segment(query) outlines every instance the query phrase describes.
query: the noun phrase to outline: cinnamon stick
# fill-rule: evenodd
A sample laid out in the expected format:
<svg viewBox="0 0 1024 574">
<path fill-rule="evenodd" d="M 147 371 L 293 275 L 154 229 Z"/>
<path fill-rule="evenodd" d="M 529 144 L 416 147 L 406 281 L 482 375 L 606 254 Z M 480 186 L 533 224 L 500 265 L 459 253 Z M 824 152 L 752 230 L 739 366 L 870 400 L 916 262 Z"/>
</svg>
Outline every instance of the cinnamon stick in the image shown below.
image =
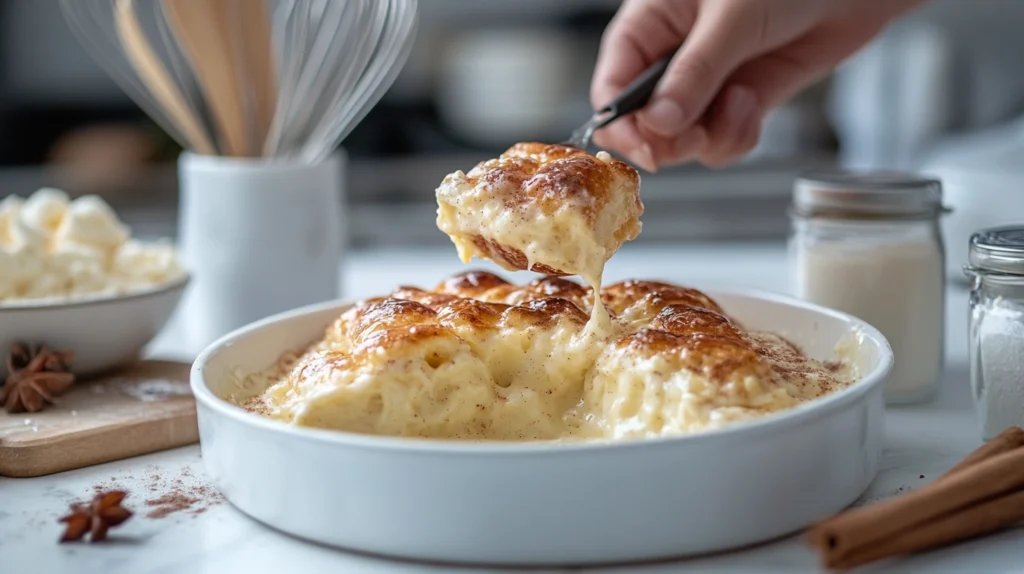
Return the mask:
<svg viewBox="0 0 1024 574">
<path fill-rule="evenodd" d="M 982 461 L 1014 449 L 1024 447 L 1024 430 L 1020 427 L 1010 427 L 971 453 L 959 463 L 938 478 L 942 479 L 974 465 Z"/>
<path fill-rule="evenodd" d="M 973 451 L 959 463 L 940 476 L 937 480 L 941 480 L 983 461 L 998 455 L 1024 446 L 1024 430 L 1020 427 L 1010 427 L 989 441 Z M 824 528 L 825 524 L 840 517 L 845 516 L 845 512 L 820 521 L 814 525 L 809 533 L 810 542 L 816 546 L 825 546 L 824 541 L 818 540 L 816 535 L 828 530 Z"/>
<path fill-rule="evenodd" d="M 838 570 L 851 569 L 880 559 L 914 553 L 929 548 L 986 534 L 1020 521 L 1024 518 L 1024 490 L 1007 496 L 997 497 L 986 502 L 963 511 L 950 513 L 933 522 L 919 528 L 909 530 L 902 534 L 856 549 L 843 558 L 835 558 L 831 561 L 826 561 L 826 566 Z"/>
<path fill-rule="evenodd" d="M 997 454 L 935 482 L 926 487 L 889 501 L 847 512 L 813 526 L 810 533 L 811 539 L 824 553 L 826 564 L 842 564 L 851 560 L 868 545 L 877 545 L 913 528 L 927 529 L 931 521 L 965 508 L 1024 488 L 1024 449 L 1019 448 Z M 979 530 L 979 524 L 957 519 L 957 530 L 948 537 L 961 538 L 968 532 Z M 925 537 L 936 536 L 926 532 Z"/>
</svg>

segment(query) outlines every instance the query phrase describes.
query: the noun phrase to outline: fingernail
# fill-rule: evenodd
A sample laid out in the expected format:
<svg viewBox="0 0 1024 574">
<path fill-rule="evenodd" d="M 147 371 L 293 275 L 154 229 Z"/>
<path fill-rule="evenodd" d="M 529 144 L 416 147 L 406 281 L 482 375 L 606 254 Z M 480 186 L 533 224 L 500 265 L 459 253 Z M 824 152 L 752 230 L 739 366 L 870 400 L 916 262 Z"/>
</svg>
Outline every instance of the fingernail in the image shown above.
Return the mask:
<svg viewBox="0 0 1024 574">
<path fill-rule="evenodd" d="M 641 148 L 641 154 L 644 159 L 646 165 L 645 169 L 652 173 L 657 172 L 657 163 L 654 157 L 653 152 L 650 146 L 645 143 Z"/>
<path fill-rule="evenodd" d="M 651 173 L 655 173 L 657 170 L 657 165 L 654 159 L 651 147 L 645 143 L 630 154 L 630 159 L 638 166 Z"/>
<path fill-rule="evenodd" d="M 706 131 L 702 126 L 697 126 L 689 129 L 676 139 L 673 149 L 674 158 L 675 162 L 680 163 L 687 162 L 697 158 L 707 141 Z"/>
<path fill-rule="evenodd" d="M 661 136 L 671 136 L 676 135 L 684 129 L 685 114 L 677 103 L 668 98 L 659 98 L 640 112 L 640 119 L 648 129 Z"/>
<path fill-rule="evenodd" d="M 730 123 L 737 129 L 750 120 L 755 115 L 757 107 L 757 102 L 755 96 L 749 89 L 741 87 L 733 88 L 729 96 L 729 101 L 727 102 L 726 115 Z"/>
<path fill-rule="evenodd" d="M 675 159 L 675 161 L 681 163 L 690 161 L 695 158 L 702 144 L 693 140 L 692 138 L 680 138 L 676 143 L 675 149 L 673 150 Z"/>
</svg>

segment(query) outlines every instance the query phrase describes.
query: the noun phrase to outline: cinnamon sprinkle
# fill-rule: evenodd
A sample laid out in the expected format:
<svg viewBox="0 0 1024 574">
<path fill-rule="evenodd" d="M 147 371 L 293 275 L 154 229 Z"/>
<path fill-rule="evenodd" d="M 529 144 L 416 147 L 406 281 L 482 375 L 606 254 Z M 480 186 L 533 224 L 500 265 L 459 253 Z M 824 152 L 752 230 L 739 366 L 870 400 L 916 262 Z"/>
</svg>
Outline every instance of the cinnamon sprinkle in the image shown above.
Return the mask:
<svg viewBox="0 0 1024 574">
<path fill-rule="evenodd" d="M 170 493 L 157 498 L 145 501 L 146 506 L 157 507 L 145 515 L 149 518 L 162 518 L 176 512 L 188 510 L 200 500 L 180 493 Z"/>
<path fill-rule="evenodd" d="M 196 477 L 187 467 L 175 476 L 168 477 L 165 470 L 151 465 L 143 477 L 137 477 L 130 475 L 123 477 L 112 477 L 93 486 L 92 489 L 96 494 L 113 489 L 146 493 L 147 498 L 142 502 L 150 510 L 144 515 L 151 519 L 162 519 L 174 514 L 186 512 L 194 516 L 199 515 L 214 506 L 221 504 L 224 500 L 223 496 L 203 479 Z"/>
</svg>

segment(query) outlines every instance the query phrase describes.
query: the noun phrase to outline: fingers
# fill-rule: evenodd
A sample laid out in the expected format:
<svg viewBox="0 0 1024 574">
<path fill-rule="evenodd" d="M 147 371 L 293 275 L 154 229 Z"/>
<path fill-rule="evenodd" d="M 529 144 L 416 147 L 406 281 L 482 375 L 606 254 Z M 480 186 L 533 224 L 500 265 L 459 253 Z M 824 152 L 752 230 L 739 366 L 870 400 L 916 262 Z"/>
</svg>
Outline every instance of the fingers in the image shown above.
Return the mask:
<svg viewBox="0 0 1024 574">
<path fill-rule="evenodd" d="M 664 138 L 651 133 L 642 126 L 638 126 L 639 133 L 649 144 L 654 161 L 659 165 L 666 166 L 677 165 L 694 159 L 707 144 L 707 131 L 704 125 L 696 124 L 690 127 L 680 135 L 673 139 Z"/>
<path fill-rule="evenodd" d="M 721 167 L 736 161 L 758 144 L 763 115 L 827 74 L 835 65 L 865 43 L 877 30 L 877 25 L 872 24 L 859 28 L 836 23 L 822 26 L 808 34 L 777 49 L 743 63 L 725 81 L 725 86 L 699 122 L 706 128 L 706 139 L 695 155 L 699 161 L 711 167 Z M 652 144 L 656 160 L 663 165 L 670 161 L 678 162 L 693 158 L 672 158 L 663 161 L 665 144 Z M 692 146 L 693 127 L 675 140 L 675 145 L 682 145 L 681 140 Z M 642 125 L 641 134 L 647 136 Z"/>
<path fill-rule="evenodd" d="M 763 113 L 753 90 L 745 86 L 731 84 L 714 101 L 700 123 L 692 125 L 673 140 L 651 134 L 642 126 L 638 126 L 632 117 L 623 118 L 595 135 L 595 140 L 599 145 L 617 150 L 633 163 L 650 172 L 658 165 L 665 166 L 677 165 L 696 159 L 711 167 L 723 167 L 736 161 L 756 146 L 759 140 Z"/>
<path fill-rule="evenodd" d="M 726 81 L 726 87 L 716 100 L 703 122 L 708 126 L 708 143 L 697 155 L 701 162 L 713 167 L 720 167 L 736 160 L 748 152 L 757 144 L 763 115 L 828 74 L 833 67 L 868 41 L 880 30 L 884 22 L 878 20 L 866 19 L 858 25 L 847 23 L 832 23 L 820 26 L 811 32 L 766 54 L 756 57 L 741 65 Z M 750 99 L 755 103 L 755 113 L 750 112 Z"/>
<path fill-rule="evenodd" d="M 763 114 L 813 82 L 871 38 L 884 26 L 884 20 L 867 14 L 852 21 L 830 21 L 819 12 L 827 8 L 811 9 L 801 2 L 747 2 L 743 0 L 627 0 L 605 34 L 591 92 L 594 107 L 602 106 L 613 98 L 647 66 L 686 37 L 648 106 L 631 117 L 621 119 L 595 134 L 595 142 L 617 152 L 650 172 L 658 165 L 673 165 L 696 158 L 709 166 L 720 166 L 736 160 L 757 144 Z"/>
<path fill-rule="evenodd" d="M 840 62 L 870 40 L 882 26 L 873 22 L 861 26 L 839 23 L 824 25 L 798 39 L 771 52 L 746 62 L 736 70 L 729 80 L 729 84 L 739 84 L 750 88 L 764 111 L 771 109 L 826 75 Z"/>
<path fill-rule="evenodd" d="M 623 117 L 606 127 L 594 133 L 594 141 L 600 146 L 617 152 L 635 165 L 651 173 L 656 172 L 658 164 L 649 145 L 638 131 L 634 117 Z"/>
<path fill-rule="evenodd" d="M 707 118 L 708 139 L 706 144 L 698 153 L 701 162 L 712 167 L 721 167 L 733 162 L 751 150 L 759 141 L 762 113 L 755 94 L 751 89 L 740 85 L 730 85 L 716 100 L 709 111 Z"/>
<path fill-rule="evenodd" d="M 647 171 L 654 171 L 658 165 L 674 165 L 691 159 L 707 146 L 710 135 L 708 127 L 697 123 L 729 74 L 756 49 L 767 13 L 753 4 L 738 2 L 704 2 L 680 0 L 627 0 L 609 26 L 603 38 L 591 90 L 592 103 L 596 109 L 618 96 L 623 88 L 665 53 L 675 49 L 686 39 L 684 46 L 675 56 L 649 105 L 633 117 L 620 119 L 595 134 L 595 143 L 617 152 Z"/>
<path fill-rule="evenodd" d="M 683 46 L 674 58 L 648 106 L 636 114 L 638 131 L 650 147 L 655 162 L 660 165 L 675 165 L 706 156 L 712 161 L 728 161 L 753 146 L 759 134 L 759 118 L 742 118 L 743 124 L 734 127 L 733 120 L 740 113 L 756 116 L 756 102 L 749 106 L 751 98 L 741 98 L 727 106 L 723 102 L 717 111 L 708 109 L 722 85 L 741 63 L 764 48 L 767 12 L 760 8 L 765 3 L 721 2 L 701 3 L 701 11 Z M 747 109 L 735 110 L 737 105 L 746 105 Z"/>
<path fill-rule="evenodd" d="M 627 0 L 609 25 L 603 37 L 591 88 L 591 100 L 594 108 L 599 109 L 619 95 L 621 91 L 651 64 L 668 52 L 675 49 L 690 30 L 696 17 L 696 1 L 676 0 Z M 629 116 L 618 120 L 595 133 L 594 140 L 599 146 L 617 152 L 636 165 L 650 172 L 656 171 L 658 163 L 646 138 L 640 134 L 634 116 Z"/>
<path fill-rule="evenodd" d="M 701 117 L 727 78 L 739 64 L 759 50 L 767 12 L 759 7 L 766 3 L 706 2 L 701 5 L 701 12 L 683 46 L 673 59 L 649 104 L 637 114 L 639 126 L 659 136 L 674 141 L 688 128 Z"/>
<path fill-rule="evenodd" d="M 696 2 L 683 0 L 626 0 L 608 26 L 602 38 L 591 88 L 591 98 L 594 109 L 599 109 L 618 96 L 621 91 L 647 67 L 677 47 L 688 34 L 696 18 Z"/>
<path fill-rule="evenodd" d="M 698 124 L 693 125 L 673 140 L 648 135 L 642 125 L 639 130 L 641 135 L 656 143 L 651 148 L 656 162 L 660 165 L 676 165 L 696 159 L 711 167 L 723 167 L 739 159 L 753 148 L 759 142 L 762 112 L 752 89 L 739 85 L 730 85 L 713 102 L 708 111 Z"/>
<path fill-rule="evenodd" d="M 776 50 L 742 64 L 726 81 L 726 86 L 710 108 L 703 121 L 707 128 L 707 144 L 697 153 L 697 158 L 707 166 L 721 167 L 736 161 L 758 144 L 763 115 L 823 77 L 839 62 L 868 40 L 877 29 L 872 25 L 860 29 L 836 24 L 824 26 L 809 34 Z"/>
</svg>

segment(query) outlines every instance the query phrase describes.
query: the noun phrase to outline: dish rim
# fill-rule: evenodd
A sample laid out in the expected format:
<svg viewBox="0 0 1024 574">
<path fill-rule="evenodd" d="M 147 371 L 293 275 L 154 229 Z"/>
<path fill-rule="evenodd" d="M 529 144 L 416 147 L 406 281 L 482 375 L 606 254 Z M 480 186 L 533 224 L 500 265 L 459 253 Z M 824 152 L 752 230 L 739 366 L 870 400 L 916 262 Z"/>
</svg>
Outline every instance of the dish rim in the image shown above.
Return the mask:
<svg viewBox="0 0 1024 574">
<path fill-rule="evenodd" d="M 191 281 L 191 274 L 185 270 L 181 276 L 169 282 L 121 294 L 108 294 L 89 296 L 63 301 L 53 298 L 20 300 L 14 303 L 6 303 L 0 299 L 0 315 L 6 312 L 27 311 L 60 310 L 117 303 L 124 301 L 155 296 L 184 287 Z"/>
<path fill-rule="evenodd" d="M 207 383 L 203 370 L 210 358 L 223 349 L 233 346 L 244 336 L 279 322 L 355 304 L 359 300 L 339 299 L 305 306 L 273 315 L 239 328 L 219 338 L 208 346 L 197 356 L 190 371 L 190 386 L 196 401 L 220 416 L 268 432 L 274 432 L 295 440 L 305 440 L 328 445 L 407 454 L 433 454 L 459 456 L 551 456 L 637 449 L 680 447 L 690 444 L 712 444 L 736 439 L 741 436 L 780 432 L 826 416 L 860 399 L 884 383 L 894 363 L 893 352 L 887 339 L 873 326 L 853 315 L 785 295 L 754 289 L 736 289 L 724 288 L 704 290 L 712 298 L 721 295 L 758 299 L 807 309 L 845 321 L 879 345 L 881 356 L 876 366 L 849 387 L 795 407 L 699 433 L 617 441 L 609 440 L 592 440 L 573 442 L 543 441 L 482 441 L 386 436 L 296 426 L 249 412 L 215 395 Z"/>
</svg>

